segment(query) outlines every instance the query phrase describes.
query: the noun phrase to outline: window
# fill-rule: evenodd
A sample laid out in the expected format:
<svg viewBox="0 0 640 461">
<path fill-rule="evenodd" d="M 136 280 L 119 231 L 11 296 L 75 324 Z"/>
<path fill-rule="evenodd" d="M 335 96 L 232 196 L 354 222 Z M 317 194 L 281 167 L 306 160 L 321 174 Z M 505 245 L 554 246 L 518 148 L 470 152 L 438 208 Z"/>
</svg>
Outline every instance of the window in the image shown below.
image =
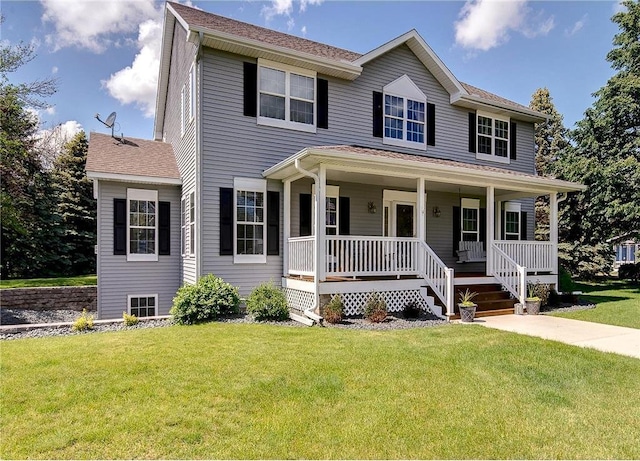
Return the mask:
<svg viewBox="0 0 640 461">
<path fill-rule="evenodd" d="M 461 202 L 461 241 L 479 241 L 479 213 L 480 203 L 478 199 L 473 199 L 463 198 Z"/>
<path fill-rule="evenodd" d="M 185 132 L 187 120 L 187 113 L 186 115 L 187 107 L 187 100 L 186 85 L 183 85 L 181 91 L 181 136 L 183 136 Z"/>
<path fill-rule="evenodd" d="M 189 84 L 189 90 L 190 88 L 189 97 L 189 121 L 193 120 L 195 116 L 196 108 L 196 79 L 195 64 L 190 67 Z"/>
<path fill-rule="evenodd" d="M 157 315 L 156 309 L 157 303 L 157 294 L 151 295 L 128 295 L 128 313 L 137 317 L 149 317 Z"/>
<path fill-rule="evenodd" d="M 476 158 L 481 159 L 497 161 L 504 163 L 509 163 L 509 119 L 501 119 L 487 114 L 477 113 L 477 151 Z"/>
<path fill-rule="evenodd" d="M 411 80 L 408 76 L 405 75 L 384 87 L 384 130 L 383 143 L 397 146 L 426 149 L 426 96 Z"/>
<path fill-rule="evenodd" d="M 181 238 L 182 256 L 190 255 L 193 256 L 195 252 L 195 192 L 191 192 L 188 196 L 182 198 L 181 205 L 181 214 L 182 218 L 181 223 Z"/>
<path fill-rule="evenodd" d="M 520 240 L 521 220 L 521 203 L 513 203 L 507 202 L 505 205 L 505 211 L 504 234 L 506 240 Z"/>
<path fill-rule="evenodd" d="M 235 205 L 235 222 L 236 236 L 234 244 L 234 263 L 266 263 L 265 243 L 266 239 L 266 210 L 265 206 L 266 186 L 266 181 L 261 179 L 235 178 L 234 183 Z"/>
<path fill-rule="evenodd" d="M 186 235 L 188 223 L 187 204 L 187 199 L 183 197 L 181 201 L 181 252 L 182 256 L 185 256 L 187 252 L 187 235 Z"/>
<path fill-rule="evenodd" d="M 195 248 L 195 192 L 191 192 L 189 196 L 189 254 L 194 256 Z"/>
<path fill-rule="evenodd" d="M 326 204 L 325 213 L 325 235 L 338 235 L 339 223 L 339 186 L 335 186 L 327 185 L 325 195 Z M 315 223 L 315 209 L 312 212 L 312 222 Z M 315 196 L 315 183 L 312 187 L 312 196 Z M 313 204 L 315 204 L 315 200 L 313 200 Z"/>
<path fill-rule="evenodd" d="M 127 260 L 132 261 L 157 261 L 158 256 L 156 243 L 158 238 L 157 216 L 158 194 L 156 190 L 127 189 L 127 226 L 128 230 L 127 249 Z"/>
<path fill-rule="evenodd" d="M 289 128 L 311 132 L 316 132 L 316 76 L 315 72 L 295 68 L 259 59 L 258 90 L 259 94 L 258 103 L 258 124 Z"/>
</svg>

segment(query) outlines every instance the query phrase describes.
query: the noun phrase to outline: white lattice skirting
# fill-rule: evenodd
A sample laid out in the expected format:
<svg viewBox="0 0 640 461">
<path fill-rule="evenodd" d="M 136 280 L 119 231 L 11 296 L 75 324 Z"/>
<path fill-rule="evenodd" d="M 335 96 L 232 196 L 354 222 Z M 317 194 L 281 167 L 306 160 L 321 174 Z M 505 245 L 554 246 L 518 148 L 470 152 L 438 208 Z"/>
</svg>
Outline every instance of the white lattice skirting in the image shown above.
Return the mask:
<svg viewBox="0 0 640 461">
<path fill-rule="evenodd" d="M 314 293 L 304 291 L 290 288 L 285 288 L 285 293 L 287 301 L 289 307 L 295 309 L 302 311 L 309 309 L 313 309 L 315 306 L 315 300 Z"/>
<path fill-rule="evenodd" d="M 432 313 L 430 308 L 421 294 L 419 289 L 414 290 L 390 291 L 377 292 L 386 302 L 388 312 L 395 312 L 402 311 L 407 303 L 414 302 L 423 310 Z M 357 293 L 340 293 L 343 302 L 345 315 L 362 315 L 364 312 L 364 307 L 371 293 L 369 292 L 361 292 Z"/>
</svg>

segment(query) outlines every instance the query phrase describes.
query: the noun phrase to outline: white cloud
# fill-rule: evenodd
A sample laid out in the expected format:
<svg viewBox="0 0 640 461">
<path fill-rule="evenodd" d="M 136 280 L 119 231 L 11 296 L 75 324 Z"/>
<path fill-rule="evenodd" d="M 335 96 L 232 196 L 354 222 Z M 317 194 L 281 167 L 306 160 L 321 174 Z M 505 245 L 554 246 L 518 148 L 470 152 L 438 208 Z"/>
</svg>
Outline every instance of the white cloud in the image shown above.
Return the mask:
<svg viewBox="0 0 640 461">
<path fill-rule="evenodd" d="M 555 25 L 553 17 L 545 17 L 543 11 L 534 15 L 528 5 L 528 0 L 468 0 L 462 8 L 459 14 L 460 19 L 455 23 L 456 43 L 466 48 L 485 51 L 498 46 L 508 41 L 511 32 L 518 32 L 530 38 L 540 35 L 546 35 Z"/>
<path fill-rule="evenodd" d="M 43 110 L 48 115 L 54 115 L 56 112 L 55 106 L 51 106 Z"/>
<path fill-rule="evenodd" d="M 140 23 L 152 18 L 157 20 L 161 19 L 162 8 L 151 0 L 72 1 L 48 0 L 40 0 L 43 8 L 42 20 L 53 24 L 55 33 L 46 36 L 46 41 L 57 50 L 70 46 L 85 48 L 97 53 L 103 52 L 106 48 L 113 46 L 116 34 L 122 34 L 135 33 Z"/>
<path fill-rule="evenodd" d="M 295 22 L 294 18 L 290 17 L 287 22 L 287 27 L 290 32 L 295 26 Z"/>
<path fill-rule="evenodd" d="M 307 33 L 307 29 L 306 26 L 303 26 L 301 29 L 302 36 L 305 37 Z"/>
<path fill-rule="evenodd" d="M 46 167 L 51 167 L 56 157 L 62 152 L 64 145 L 68 142 L 78 133 L 83 130 L 82 124 L 74 120 L 70 120 L 56 125 L 49 129 L 41 129 L 37 134 L 36 145 L 40 151 L 41 157 Z"/>
<path fill-rule="evenodd" d="M 566 29 L 565 31 L 565 35 L 568 36 L 572 36 L 574 35 L 582 29 L 586 25 L 588 16 L 586 13 L 585 15 L 583 15 L 581 19 L 576 22 L 571 29 Z"/>
<path fill-rule="evenodd" d="M 60 69 L 56 66 L 52 67 L 52 71 L 51 69 L 52 74 L 57 74 L 59 70 Z"/>
<path fill-rule="evenodd" d="M 325 0 L 300 0 L 300 12 L 302 12 L 306 11 L 307 6 L 310 5 L 320 5 Z"/>
<path fill-rule="evenodd" d="M 110 95 L 123 104 L 130 104 L 135 103 L 144 113 L 147 118 L 154 115 L 162 36 L 162 21 L 148 20 L 139 25 L 137 44 L 139 51 L 136 55 L 131 65 L 111 75 L 109 79 L 102 82 L 103 87 L 107 89 Z"/>
<path fill-rule="evenodd" d="M 291 17 L 293 10 L 295 1 L 299 1 L 299 12 L 304 13 L 309 5 L 318 5 L 322 4 L 324 0 L 270 0 L 270 6 L 263 6 L 261 13 L 267 21 L 270 21 L 273 17 L 281 15 Z"/>
</svg>

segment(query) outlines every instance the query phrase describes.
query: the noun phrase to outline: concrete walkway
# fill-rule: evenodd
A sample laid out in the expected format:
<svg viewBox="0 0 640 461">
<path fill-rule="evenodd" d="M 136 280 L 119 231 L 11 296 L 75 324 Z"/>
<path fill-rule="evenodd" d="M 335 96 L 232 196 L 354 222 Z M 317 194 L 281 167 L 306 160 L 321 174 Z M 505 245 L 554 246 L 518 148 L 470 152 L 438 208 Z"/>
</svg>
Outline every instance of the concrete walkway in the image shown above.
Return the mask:
<svg viewBox="0 0 640 461">
<path fill-rule="evenodd" d="M 553 340 L 576 346 L 591 348 L 606 352 L 611 352 L 636 358 L 640 358 L 640 329 L 629 328 L 543 315 L 505 315 L 499 316 L 476 318 L 474 323 L 491 328 Z"/>
</svg>

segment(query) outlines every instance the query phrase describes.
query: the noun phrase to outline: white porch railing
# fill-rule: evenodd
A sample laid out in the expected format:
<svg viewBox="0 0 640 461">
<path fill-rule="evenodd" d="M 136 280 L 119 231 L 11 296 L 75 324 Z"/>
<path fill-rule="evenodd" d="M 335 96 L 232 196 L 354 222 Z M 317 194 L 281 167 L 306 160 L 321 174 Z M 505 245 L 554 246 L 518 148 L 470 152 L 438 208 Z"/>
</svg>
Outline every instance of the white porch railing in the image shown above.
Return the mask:
<svg viewBox="0 0 640 461">
<path fill-rule="evenodd" d="M 552 272 L 556 269 L 553 263 L 553 245 L 551 242 L 539 241 L 515 241 L 501 240 L 493 242 L 496 246 L 513 260 L 522 266 L 526 267 L 529 272 Z"/>
<path fill-rule="evenodd" d="M 315 239 L 312 235 L 307 237 L 301 237 L 289 238 L 288 244 L 289 270 L 289 274 L 293 275 L 314 276 L 314 247 Z"/>
<path fill-rule="evenodd" d="M 407 238 L 364 236 L 325 236 L 325 275 L 330 276 L 351 276 L 414 275 L 418 275 L 418 263 L 417 256 L 418 240 L 414 238 Z"/>
<path fill-rule="evenodd" d="M 436 295 L 443 303 L 446 309 L 446 314 L 453 314 L 454 310 L 454 270 L 447 267 L 444 263 L 427 244 L 423 242 L 419 242 L 419 246 L 421 265 L 421 274 Z"/>
<path fill-rule="evenodd" d="M 526 280 L 527 268 L 518 264 L 506 253 L 498 247 L 495 243 L 491 248 L 492 254 L 492 265 L 490 271 L 494 276 L 519 302 L 524 303 L 526 295 Z"/>
</svg>

